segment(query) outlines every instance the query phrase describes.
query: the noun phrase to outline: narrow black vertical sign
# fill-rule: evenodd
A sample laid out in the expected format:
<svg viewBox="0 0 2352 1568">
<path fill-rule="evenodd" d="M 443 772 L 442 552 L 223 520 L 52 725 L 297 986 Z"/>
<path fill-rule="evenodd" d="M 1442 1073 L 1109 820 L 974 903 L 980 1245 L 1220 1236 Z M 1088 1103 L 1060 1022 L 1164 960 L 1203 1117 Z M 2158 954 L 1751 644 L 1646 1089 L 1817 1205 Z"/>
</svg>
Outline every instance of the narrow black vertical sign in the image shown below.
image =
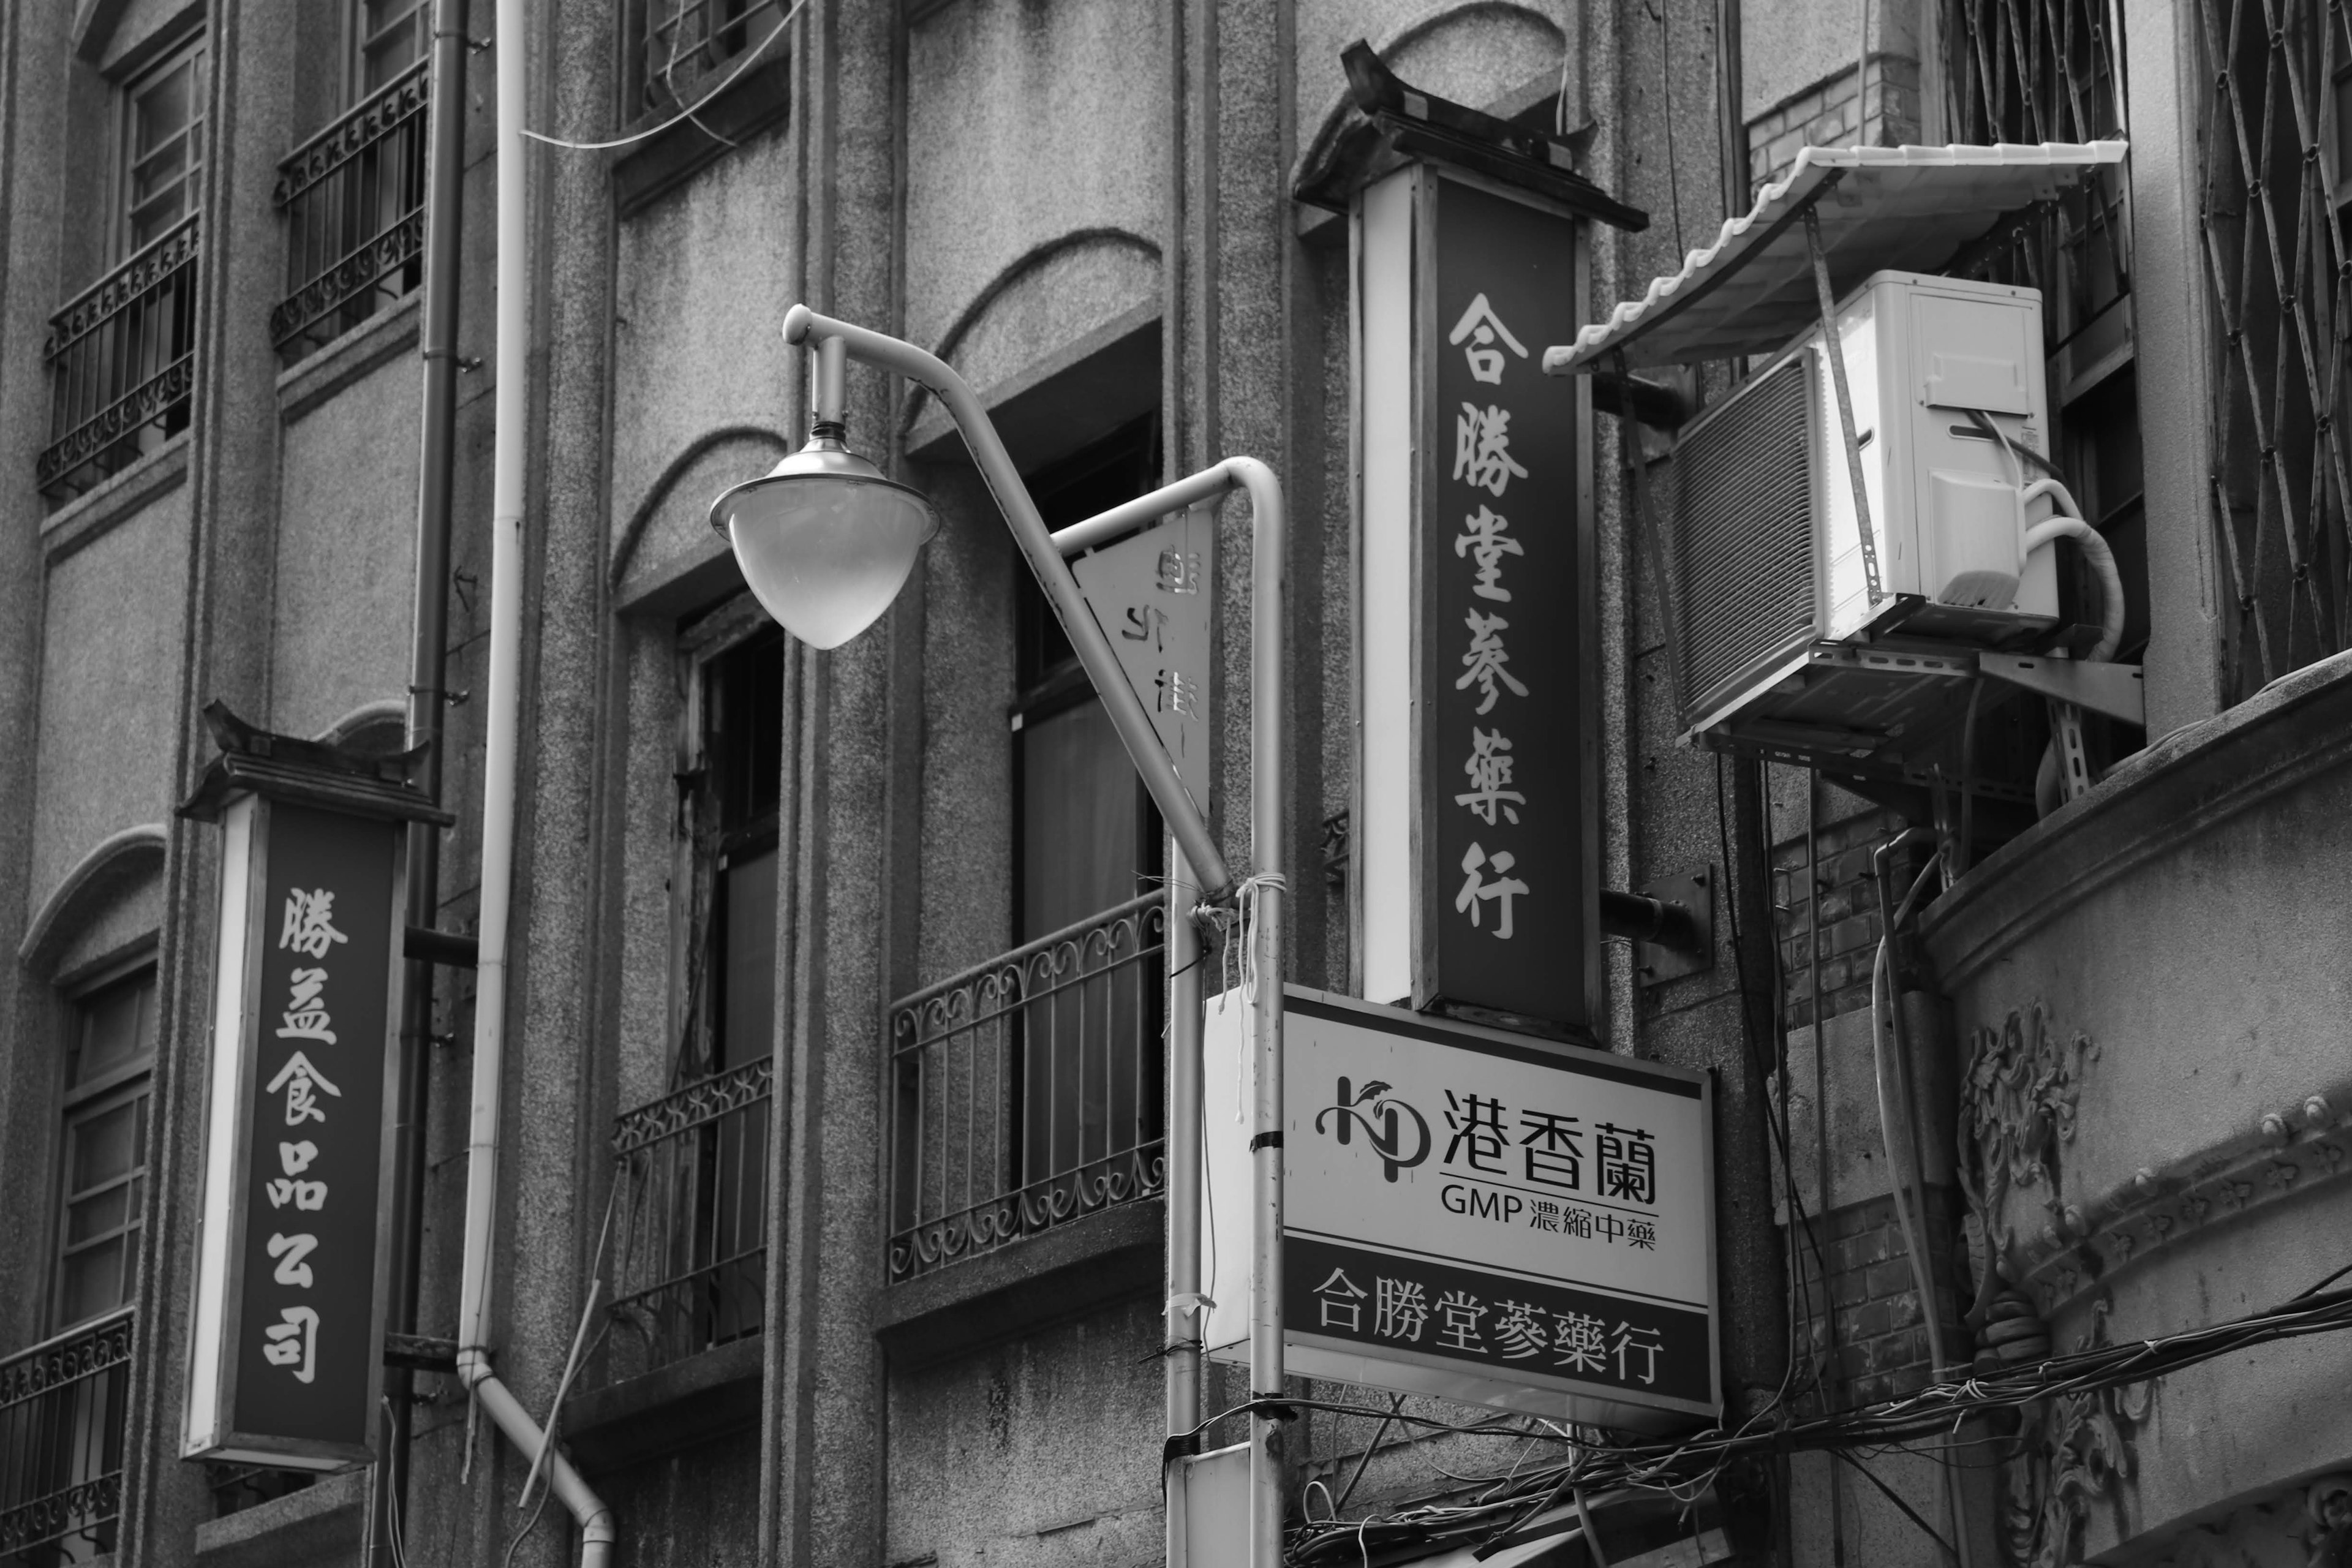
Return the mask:
<svg viewBox="0 0 2352 1568">
<path fill-rule="evenodd" d="M 1587 591 L 1580 568 L 1577 386 L 1541 373 L 1544 347 L 1573 339 L 1580 321 L 1576 221 L 1439 174 L 1430 180 L 1419 362 L 1423 370 L 1420 588 L 1421 973 L 1416 999 L 1423 1005 L 1588 1029 L 1588 888 L 1582 649 Z"/>
<path fill-rule="evenodd" d="M 375 1414 L 370 1407 L 392 952 L 395 824 L 279 803 L 271 804 L 259 931 L 257 1041 L 251 1071 L 247 1167 L 236 1200 L 245 1206 L 243 1258 L 236 1260 L 240 1308 L 233 1321 L 236 1431 L 294 1444 L 367 1445 Z"/>
</svg>

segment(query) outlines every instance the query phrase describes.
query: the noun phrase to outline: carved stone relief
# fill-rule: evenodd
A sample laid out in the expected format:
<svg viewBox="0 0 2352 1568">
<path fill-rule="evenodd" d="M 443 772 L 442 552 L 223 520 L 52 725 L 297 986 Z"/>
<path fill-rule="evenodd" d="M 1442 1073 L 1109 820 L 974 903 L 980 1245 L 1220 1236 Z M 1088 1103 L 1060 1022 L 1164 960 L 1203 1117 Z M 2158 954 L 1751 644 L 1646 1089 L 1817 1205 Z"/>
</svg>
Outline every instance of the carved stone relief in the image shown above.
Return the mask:
<svg viewBox="0 0 2352 1568">
<path fill-rule="evenodd" d="M 2352 1474 L 2338 1473 L 2237 1509 L 2221 1521 L 2188 1530 L 2148 1555 L 2132 1560 L 2151 1568 L 2352 1568 Z"/>
<path fill-rule="evenodd" d="M 2061 1148 L 2074 1140 L 2082 1068 L 2099 1050 L 2085 1033 L 2066 1037 L 2053 1026 L 2046 1005 L 2037 1000 L 2028 1008 L 2011 1012 L 2001 1026 L 1979 1028 L 1970 1035 L 1959 1098 L 1958 1172 L 1968 1212 L 1969 1238 L 1979 1281 L 1979 1311 L 1990 1300 L 1993 1276 L 2015 1268 L 2014 1237 L 2007 1217 L 2008 1198 L 2015 1188 L 2040 1188 L 2054 1226 L 2064 1220 L 2059 1159 Z"/>
<path fill-rule="evenodd" d="M 2074 1563 L 2083 1529 L 2094 1504 L 2131 1474 L 2133 1459 L 2128 1430 L 2146 1418 L 2151 1400 L 2150 1385 L 2143 1384 L 2061 1394 L 2027 1406 L 2017 1435 L 2017 1456 L 2003 1466 L 2002 1537 L 2011 1563 L 2021 1568 L 2066 1568 Z M 2095 1304 L 2092 1327 L 2069 1348 L 2078 1352 L 2106 1342 L 2107 1301 Z"/>
<path fill-rule="evenodd" d="M 2145 1167 L 2105 1194 L 2076 1192 L 2066 1184 L 2063 1153 L 2075 1139 L 2078 1100 L 2087 1068 L 2100 1058 L 2100 1047 L 2084 1032 L 2061 1030 L 2045 1004 L 2038 1001 L 1969 1036 L 1960 1097 L 1958 1162 L 1967 1212 L 1963 1226 L 1979 1288 L 1970 1326 L 1980 1328 L 1999 1289 L 2020 1291 L 2044 1320 L 2120 1268 L 2199 1231 L 2208 1221 L 2227 1220 L 2344 1174 L 2352 1161 L 2352 1139 L 2337 1107 L 2352 1101 L 2341 1086 L 2315 1086 L 2300 1101 L 2262 1115 L 2255 1125 L 2221 1131 L 2214 1144 L 2163 1172 Z M 2019 1216 L 2011 1199 L 2021 1191 L 2038 1192 L 2044 1217 L 2038 1226 Z"/>
</svg>

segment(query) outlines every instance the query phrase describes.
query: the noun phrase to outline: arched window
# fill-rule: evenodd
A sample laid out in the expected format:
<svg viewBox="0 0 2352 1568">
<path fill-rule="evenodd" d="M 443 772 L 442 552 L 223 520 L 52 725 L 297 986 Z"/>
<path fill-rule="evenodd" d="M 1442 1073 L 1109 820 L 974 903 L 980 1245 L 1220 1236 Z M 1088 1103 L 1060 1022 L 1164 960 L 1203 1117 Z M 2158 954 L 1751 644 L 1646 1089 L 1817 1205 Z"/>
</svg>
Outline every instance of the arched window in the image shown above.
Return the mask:
<svg viewBox="0 0 2352 1568">
<path fill-rule="evenodd" d="M 104 1315 L 131 1302 L 135 1292 L 139 1234 L 145 1218 L 147 1122 L 156 1026 L 156 975 L 151 961 L 83 986 L 68 998 L 64 1106 L 51 1305 L 53 1328 L 61 1330 Z"/>
</svg>

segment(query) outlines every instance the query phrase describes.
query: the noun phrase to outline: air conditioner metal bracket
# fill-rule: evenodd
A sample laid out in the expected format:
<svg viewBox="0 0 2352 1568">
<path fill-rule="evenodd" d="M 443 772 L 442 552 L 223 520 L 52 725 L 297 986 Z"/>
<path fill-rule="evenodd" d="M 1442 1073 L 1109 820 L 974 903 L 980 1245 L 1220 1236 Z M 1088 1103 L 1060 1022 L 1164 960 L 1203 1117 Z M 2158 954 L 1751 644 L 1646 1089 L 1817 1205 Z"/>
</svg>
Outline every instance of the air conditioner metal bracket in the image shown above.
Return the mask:
<svg viewBox="0 0 2352 1568">
<path fill-rule="evenodd" d="M 2146 725 L 2144 684 L 2141 666 L 1985 652 L 1977 657 L 1982 675 L 2144 729 Z"/>
</svg>

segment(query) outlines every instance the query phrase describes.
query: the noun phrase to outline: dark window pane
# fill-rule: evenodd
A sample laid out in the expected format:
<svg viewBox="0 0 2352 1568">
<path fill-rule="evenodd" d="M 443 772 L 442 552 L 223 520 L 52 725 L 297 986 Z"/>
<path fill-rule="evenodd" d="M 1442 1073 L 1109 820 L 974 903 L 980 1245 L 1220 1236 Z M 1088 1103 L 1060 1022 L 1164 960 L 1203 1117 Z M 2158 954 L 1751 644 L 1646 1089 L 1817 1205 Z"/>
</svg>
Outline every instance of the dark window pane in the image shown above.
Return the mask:
<svg viewBox="0 0 2352 1568">
<path fill-rule="evenodd" d="M 120 1229 L 131 1216 L 135 1192 L 133 1184 L 126 1183 L 104 1190 L 97 1195 L 68 1205 L 67 1246 L 75 1247 Z"/>
<path fill-rule="evenodd" d="M 1100 700 L 1090 699 L 1062 711 L 1027 723 L 1020 733 L 1023 806 L 1021 938 L 1026 942 L 1131 898 L 1139 889 L 1143 837 L 1139 787 L 1130 761 Z"/>
<path fill-rule="evenodd" d="M 772 629 L 714 659 L 706 676 L 705 701 L 706 749 L 722 831 L 743 829 L 774 818 L 778 806 L 782 763 L 782 636 Z"/>
<path fill-rule="evenodd" d="M 114 1310 L 129 1299 L 128 1281 L 125 1277 L 131 1237 L 125 1235 L 67 1258 L 61 1288 L 60 1327 L 68 1325 Z"/>
<path fill-rule="evenodd" d="M 734 859 L 722 875 L 725 916 L 723 1009 L 714 1068 L 734 1067 L 770 1052 L 774 1020 L 777 850 L 771 848 Z"/>
<path fill-rule="evenodd" d="M 133 1101 L 81 1120 L 70 1130 L 69 1196 L 82 1194 L 104 1183 L 130 1174 L 140 1164 L 138 1103 Z"/>
<path fill-rule="evenodd" d="M 79 1035 L 69 1073 L 69 1084 L 85 1083 L 149 1052 L 152 1047 L 154 981 L 152 970 L 99 991 L 79 1004 Z"/>
</svg>

